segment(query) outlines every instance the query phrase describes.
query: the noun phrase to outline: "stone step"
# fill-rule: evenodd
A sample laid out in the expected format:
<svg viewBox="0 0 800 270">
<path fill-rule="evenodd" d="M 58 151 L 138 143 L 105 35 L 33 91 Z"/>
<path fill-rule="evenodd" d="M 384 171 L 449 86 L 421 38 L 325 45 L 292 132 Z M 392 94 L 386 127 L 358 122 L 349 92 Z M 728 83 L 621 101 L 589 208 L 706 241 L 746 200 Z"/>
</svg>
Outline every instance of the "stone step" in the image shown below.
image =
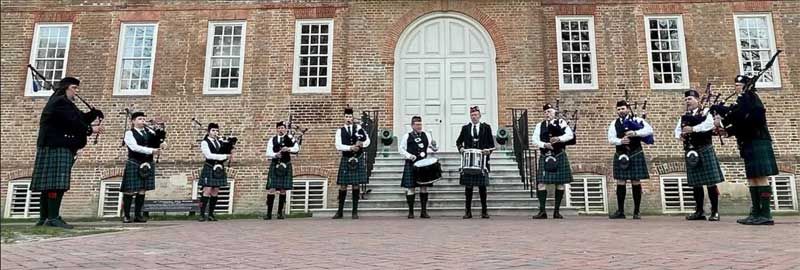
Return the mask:
<svg viewBox="0 0 800 270">
<path fill-rule="evenodd" d="M 495 168 L 493 165 L 491 168 L 490 175 L 509 175 L 514 174 L 519 175 L 519 170 L 515 167 L 507 167 Z M 375 167 L 372 172 L 372 175 L 386 173 L 402 174 L 405 168 L 397 166 L 399 167 Z M 457 175 L 461 173 L 456 170 L 450 170 L 443 168 L 442 171 L 443 174 Z"/>
<path fill-rule="evenodd" d="M 490 204 L 487 208 L 490 216 L 525 216 L 530 217 L 538 212 L 538 207 L 517 207 L 493 206 Z M 359 217 L 404 217 L 408 214 L 407 207 L 397 208 L 378 208 L 366 209 L 359 206 Z M 462 204 L 462 207 L 442 208 L 429 208 L 428 213 L 433 219 L 445 217 L 460 217 L 464 215 L 465 211 Z M 312 210 L 312 218 L 330 218 L 336 213 L 337 209 L 333 208 L 321 209 Z M 571 208 L 561 206 L 560 213 L 567 218 L 579 216 L 576 208 Z M 480 207 L 472 207 L 473 219 L 480 219 Z M 344 219 L 350 219 L 351 213 L 349 208 L 345 208 L 344 215 Z M 418 204 L 414 214 L 418 219 L 419 213 Z M 548 207 L 548 214 L 551 218 L 552 208 Z"/>
<path fill-rule="evenodd" d="M 519 177 L 507 177 L 503 178 L 497 177 L 489 179 L 489 188 L 506 187 L 507 189 L 522 190 L 525 188 Z M 395 177 L 385 178 L 370 178 L 370 182 L 366 187 L 372 189 L 400 187 L 401 178 L 399 175 Z M 433 184 L 433 189 L 438 189 L 450 187 L 459 187 L 463 190 L 464 186 L 459 185 L 459 178 L 443 178 Z"/>
<path fill-rule="evenodd" d="M 538 202 L 531 198 L 504 198 L 487 194 L 487 204 L 492 205 L 512 207 L 531 207 L 538 206 Z M 368 199 L 359 201 L 359 208 L 367 209 L 376 208 L 408 208 L 405 199 L 399 200 L 378 200 Z M 462 198 L 444 199 L 430 200 L 427 205 L 431 208 L 463 208 L 465 202 L 463 196 Z M 480 202 L 477 190 L 473 195 L 472 207 L 480 207 Z M 345 203 L 345 207 L 350 208 L 352 203 L 348 199 Z"/>
<path fill-rule="evenodd" d="M 381 191 L 373 190 L 365 196 L 368 198 L 362 201 L 371 200 L 396 200 L 405 202 L 406 196 L 405 190 L 401 190 L 397 190 Z M 429 192 L 429 201 L 444 199 L 464 199 L 464 189 L 456 190 L 441 190 L 432 188 Z M 531 192 L 524 190 L 495 190 L 489 191 L 487 188 L 487 197 L 491 196 L 494 197 L 504 198 L 527 199 L 531 199 Z M 419 191 L 415 196 L 416 200 L 419 201 L 420 195 Z M 473 192 L 477 194 L 477 190 Z"/>
</svg>

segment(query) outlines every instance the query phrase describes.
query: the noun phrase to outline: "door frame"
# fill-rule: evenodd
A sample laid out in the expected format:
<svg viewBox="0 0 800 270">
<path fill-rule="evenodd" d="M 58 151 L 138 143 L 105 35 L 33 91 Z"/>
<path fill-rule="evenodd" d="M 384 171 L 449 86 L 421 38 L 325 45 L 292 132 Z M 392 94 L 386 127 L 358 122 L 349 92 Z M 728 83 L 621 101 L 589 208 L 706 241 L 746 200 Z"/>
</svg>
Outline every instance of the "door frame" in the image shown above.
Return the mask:
<svg viewBox="0 0 800 270">
<path fill-rule="evenodd" d="M 406 27 L 401 34 L 395 47 L 394 57 L 393 86 L 393 132 L 400 138 L 410 120 L 402 118 L 401 109 L 402 96 L 397 92 L 400 90 L 402 75 L 401 73 L 402 65 L 401 53 L 407 44 L 410 35 L 422 25 L 432 20 L 447 18 L 455 19 L 463 22 L 478 30 L 483 39 L 489 51 L 489 72 L 490 80 L 488 92 L 489 102 L 492 105 L 489 111 L 491 118 L 482 118 L 483 121 L 491 125 L 495 133 L 499 127 L 498 123 L 499 108 L 497 84 L 496 50 L 494 42 L 489 34 L 483 26 L 479 22 L 464 14 L 456 12 L 433 12 L 420 17 Z M 456 137 L 445 139 L 449 143 L 454 142 Z M 468 115 L 464 115 L 465 120 L 464 125 L 468 122 Z M 445 107 L 445 117 L 450 109 Z"/>
</svg>

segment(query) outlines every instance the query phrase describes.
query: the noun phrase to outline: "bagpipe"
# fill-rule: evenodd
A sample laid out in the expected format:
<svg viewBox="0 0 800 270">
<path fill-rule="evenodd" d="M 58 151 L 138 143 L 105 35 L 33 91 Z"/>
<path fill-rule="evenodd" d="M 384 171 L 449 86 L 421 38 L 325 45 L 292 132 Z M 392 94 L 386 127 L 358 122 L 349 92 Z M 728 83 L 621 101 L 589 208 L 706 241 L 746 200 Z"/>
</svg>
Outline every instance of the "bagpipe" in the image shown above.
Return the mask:
<svg viewBox="0 0 800 270">
<path fill-rule="evenodd" d="M 623 121 L 623 126 L 626 131 L 637 131 L 644 128 L 644 122 L 636 119 L 636 111 L 638 108 L 638 102 L 634 102 L 634 105 L 630 108 L 630 112 L 627 117 Z M 654 137 L 652 134 L 641 138 L 642 142 L 646 144 L 654 144 Z M 647 99 L 645 98 L 643 102 L 641 119 L 646 120 L 647 116 L 647 112 L 646 108 L 647 104 Z M 629 97 L 627 89 L 625 92 L 625 100 L 627 101 Z"/>
<path fill-rule="evenodd" d="M 573 137 L 571 140 L 564 142 L 560 142 L 566 145 L 576 145 L 576 133 L 577 125 L 579 117 L 578 110 L 560 110 L 560 99 L 556 99 L 556 106 L 555 104 L 556 115 L 555 119 L 553 119 L 557 121 L 548 122 L 548 132 L 550 137 L 558 137 L 563 136 L 566 132 L 566 128 L 568 125 L 573 132 Z M 564 120 L 567 124 L 567 126 L 562 127 L 558 124 L 559 120 Z"/>
<path fill-rule="evenodd" d="M 37 92 L 41 90 L 50 90 L 54 91 L 58 89 L 42 74 L 34 67 L 30 64 L 27 65 L 31 73 L 33 84 L 32 88 L 33 92 Z M 90 111 L 87 113 L 83 114 L 83 120 L 90 123 L 97 119 L 98 121 L 97 125 L 100 125 L 104 119 L 104 113 L 100 110 L 97 109 L 75 92 L 75 97 L 83 103 Z M 87 140 L 86 136 L 77 136 L 77 149 L 81 149 L 87 145 Z M 92 143 L 96 145 L 98 142 L 100 133 L 96 133 Z"/>
<path fill-rule="evenodd" d="M 353 145 L 358 147 L 358 150 L 354 151 L 352 156 L 348 159 L 348 165 L 350 169 L 356 169 L 358 164 L 359 159 L 362 157 L 365 151 L 363 144 L 368 138 L 366 131 L 362 126 L 361 130 L 356 128 L 363 122 L 358 119 L 354 119 L 352 125 L 351 129 L 354 134 L 350 136 L 350 140 L 349 145 Z"/>
<path fill-rule="evenodd" d="M 232 135 L 227 136 L 220 136 L 219 142 L 220 146 L 216 154 L 224 154 L 229 155 L 228 162 L 229 167 L 232 161 L 232 157 L 230 156 L 235 148 L 236 143 L 238 142 L 238 138 Z M 223 165 L 224 161 L 221 163 L 213 164 L 212 169 L 212 173 L 214 177 L 219 178 L 223 177 L 225 169 Z M 205 131 L 204 125 L 195 118 L 191 118 L 191 122 L 195 129 L 201 132 Z M 207 138 L 207 135 L 202 135 L 201 138 L 196 140 L 196 142 L 201 142 Z"/>
<path fill-rule="evenodd" d="M 754 70 L 759 71 L 752 77 L 746 77 L 746 75 L 742 75 L 742 77 L 747 78 L 742 88 L 741 93 L 736 89 L 722 101 L 718 101 L 720 95 L 717 95 L 710 109 L 710 111 L 713 115 L 725 118 L 731 115 L 736 116 L 734 119 L 743 114 L 742 109 L 746 110 L 756 104 L 750 104 L 755 100 L 746 98 L 737 100 L 737 101 L 729 105 L 725 105 L 731 98 L 740 94 L 744 96 L 757 90 L 756 85 L 762 76 L 770 69 L 771 69 L 778 56 L 783 50 L 777 50 L 777 51 L 764 66 L 764 68 L 754 67 Z M 719 130 L 720 136 L 723 134 Z"/>
<path fill-rule="evenodd" d="M 293 119 L 292 114 L 289 114 L 289 119 L 286 125 L 288 134 L 292 139 L 293 143 L 300 145 L 302 145 L 302 142 L 304 134 L 310 129 L 308 128 L 302 128 L 298 125 L 294 125 L 293 123 Z"/>
</svg>

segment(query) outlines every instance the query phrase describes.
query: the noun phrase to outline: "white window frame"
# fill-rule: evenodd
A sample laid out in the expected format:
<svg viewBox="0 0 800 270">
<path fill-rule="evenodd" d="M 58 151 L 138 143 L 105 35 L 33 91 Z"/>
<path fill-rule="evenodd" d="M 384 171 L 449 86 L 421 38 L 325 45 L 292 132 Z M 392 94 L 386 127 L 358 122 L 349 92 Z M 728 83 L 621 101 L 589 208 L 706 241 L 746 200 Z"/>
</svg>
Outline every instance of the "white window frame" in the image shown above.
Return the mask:
<svg viewBox="0 0 800 270">
<path fill-rule="evenodd" d="M 312 209 L 309 205 L 309 198 L 310 182 L 321 182 L 322 191 L 321 207 L 313 209 L 327 209 L 328 178 L 295 178 L 293 182 L 293 189 L 287 191 L 287 195 L 288 201 L 287 206 L 284 210 L 285 214 L 290 214 L 293 203 L 292 194 L 295 192 L 300 192 L 298 186 L 302 185 L 304 188 L 302 192 L 304 193 L 303 206 L 303 213 L 309 213 Z"/>
<path fill-rule="evenodd" d="M 330 94 L 331 92 L 333 65 L 332 67 L 333 59 L 334 25 L 334 19 L 315 19 L 313 20 L 296 20 L 294 55 L 294 63 L 292 81 L 292 93 L 295 94 L 315 93 Z M 301 27 L 306 24 L 327 24 L 329 29 L 327 65 L 327 85 L 323 87 L 303 87 L 299 86 L 300 57 Z"/>
<path fill-rule="evenodd" d="M 31 180 L 27 179 L 25 180 L 13 180 L 8 182 L 8 186 L 6 196 L 6 201 L 3 213 L 3 217 L 8 218 L 22 218 L 20 219 L 29 218 L 39 218 L 39 213 L 38 209 L 32 210 L 30 205 L 33 194 L 39 192 L 34 192 L 29 189 L 30 188 Z M 13 199 L 13 190 L 15 185 L 22 185 L 27 186 L 26 189 L 24 212 L 23 212 L 22 216 L 11 216 L 11 207 Z M 41 207 L 41 197 L 40 199 L 40 203 L 39 207 Z"/>
<path fill-rule="evenodd" d="M 71 39 L 71 35 L 72 23 L 37 23 L 35 27 L 30 53 L 29 64 L 36 67 L 35 62 L 36 62 L 39 42 L 40 29 L 43 27 L 60 27 L 67 26 L 67 33 L 66 46 L 64 56 L 63 72 L 61 78 L 65 77 L 67 69 Z M 29 69 L 26 69 L 27 74 L 25 86 L 25 96 L 32 97 L 47 97 L 52 95 L 53 90 L 41 90 L 37 92 L 33 92 L 32 84 L 33 82 L 33 78 Z"/>
<path fill-rule="evenodd" d="M 797 187 L 796 182 L 795 175 L 787 174 L 780 174 L 778 175 L 771 176 L 768 178 L 772 191 L 772 198 L 771 207 L 773 211 L 780 212 L 796 212 L 800 211 L 798 208 L 798 195 L 796 187 Z M 775 179 L 777 177 L 785 177 L 789 179 L 788 184 L 790 190 L 789 191 L 791 196 L 792 208 L 790 209 L 781 208 L 779 204 L 778 199 L 777 185 Z"/>
<path fill-rule="evenodd" d="M 122 214 L 122 204 L 123 192 L 119 190 L 119 195 L 117 199 L 116 210 L 114 215 L 105 215 L 104 207 L 107 199 L 106 196 L 106 192 L 109 184 L 115 184 L 121 186 L 121 179 L 114 179 L 112 180 L 105 180 L 101 181 L 100 192 L 100 198 L 98 202 L 98 217 L 120 217 Z"/>
<path fill-rule="evenodd" d="M 157 53 L 158 30 L 159 26 L 158 23 L 146 22 L 135 23 L 131 22 L 132 23 L 121 23 L 119 34 L 118 49 L 117 53 L 115 77 L 114 78 L 113 94 L 116 96 L 146 96 L 151 95 L 152 91 L 154 72 L 155 74 L 155 61 Z M 153 26 L 153 36 L 152 53 L 150 61 L 150 66 L 151 68 L 149 76 L 148 87 L 147 89 L 132 90 L 121 90 L 121 84 L 123 67 L 122 67 L 125 45 L 125 38 L 128 26 Z"/>
<path fill-rule="evenodd" d="M 247 39 L 246 30 L 246 21 L 210 21 L 208 24 L 207 41 L 205 65 L 204 82 L 203 95 L 218 95 L 241 94 L 242 90 L 244 61 L 246 50 L 246 37 Z M 226 88 L 212 88 L 211 85 L 212 59 L 213 49 L 214 29 L 218 26 L 241 26 L 242 28 L 239 62 L 238 86 L 233 88 L 230 87 Z"/>
<path fill-rule="evenodd" d="M 685 213 L 692 213 L 695 211 L 694 202 L 694 198 L 688 195 L 684 190 L 689 186 L 689 191 L 692 191 L 688 183 L 687 175 L 684 173 L 680 174 L 668 174 L 660 176 L 659 182 L 660 188 L 660 197 L 662 205 L 662 213 L 666 214 Z M 679 194 L 679 200 L 680 202 L 679 209 L 675 210 L 671 209 L 668 209 L 665 191 L 665 186 L 664 182 L 666 178 L 672 181 L 674 181 L 676 178 L 678 182 Z"/>
<path fill-rule="evenodd" d="M 742 56 L 742 50 L 740 42 L 741 39 L 739 29 L 739 19 L 748 17 L 752 18 L 757 17 L 764 18 L 766 22 L 768 29 L 770 52 L 769 51 L 770 57 L 776 53 L 777 49 L 775 38 L 775 35 L 771 13 L 748 13 L 746 14 L 734 14 L 734 30 L 736 38 L 737 56 L 739 66 L 740 74 L 744 74 L 744 62 Z M 760 81 L 756 83 L 756 87 L 762 88 L 777 88 L 781 87 L 781 79 L 779 65 L 779 59 L 776 59 L 771 70 L 774 80 L 771 82 L 766 82 Z M 762 63 L 766 63 L 770 59 L 764 59 Z"/>
<path fill-rule="evenodd" d="M 690 82 L 688 66 L 686 45 L 685 38 L 685 34 L 681 15 L 667 15 L 665 16 L 644 16 L 644 27 L 645 31 L 647 54 L 649 75 L 649 80 L 651 89 L 658 90 L 688 89 L 690 86 Z M 650 19 L 676 19 L 676 21 L 679 33 L 679 37 L 681 60 L 681 75 L 683 79 L 682 83 L 669 83 L 655 84 L 653 66 L 653 62 L 649 23 Z"/>
<path fill-rule="evenodd" d="M 566 195 L 567 207 L 576 207 L 580 213 L 594 214 L 595 213 L 608 213 L 608 198 L 606 177 L 601 175 L 574 175 L 574 181 L 566 185 L 565 189 L 567 190 Z M 589 205 L 590 201 L 588 197 L 589 179 L 597 179 L 601 179 L 600 184 L 603 208 L 602 211 L 596 211 Z M 582 204 L 572 204 L 572 193 L 573 187 L 582 189 L 583 196 L 584 198 Z"/>
<path fill-rule="evenodd" d="M 220 210 L 215 209 L 215 214 L 231 214 L 233 213 L 235 185 L 235 180 L 228 180 L 228 185 L 223 187 L 228 187 L 229 191 L 227 201 L 228 199 L 228 209 L 223 211 L 218 211 Z M 202 189 L 200 189 L 198 184 L 198 180 L 194 180 L 192 187 L 192 200 L 198 200 L 202 193 Z"/>
<path fill-rule="evenodd" d="M 558 63 L 559 84 L 560 90 L 598 90 L 598 76 L 596 56 L 594 19 L 593 16 L 556 16 L 556 36 Z M 563 59 L 562 55 L 563 51 L 561 33 L 562 35 L 561 22 L 565 20 L 587 20 L 589 29 L 590 61 L 592 83 L 588 84 L 584 83 L 580 84 L 570 83 L 568 84 L 564 82 L 563 65 Z"/>
</svg>

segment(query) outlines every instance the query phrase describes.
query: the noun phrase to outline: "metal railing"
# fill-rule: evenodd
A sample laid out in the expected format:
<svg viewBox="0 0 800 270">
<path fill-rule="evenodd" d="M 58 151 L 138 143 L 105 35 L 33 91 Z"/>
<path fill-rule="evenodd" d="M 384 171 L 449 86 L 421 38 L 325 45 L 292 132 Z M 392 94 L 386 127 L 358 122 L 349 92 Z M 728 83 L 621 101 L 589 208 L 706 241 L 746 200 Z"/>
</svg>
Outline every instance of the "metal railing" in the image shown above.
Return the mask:
<svg viewBox="0 0 800 270">
<path fill-rule="evenodd" d="M 512 135 L 514 156 L 518 167 L 521 180 L 525 189 L 530 190 L 531 196 L 532 198 L 534 195 L 534 188 L 535 184 L 534 173 L 536 170 L 537 151 L 530 150 L 528 119 L 528 113 L 527 109 L 516 109 L 512 108 L 512 124 L 513 128 Z"/>
</svg>

